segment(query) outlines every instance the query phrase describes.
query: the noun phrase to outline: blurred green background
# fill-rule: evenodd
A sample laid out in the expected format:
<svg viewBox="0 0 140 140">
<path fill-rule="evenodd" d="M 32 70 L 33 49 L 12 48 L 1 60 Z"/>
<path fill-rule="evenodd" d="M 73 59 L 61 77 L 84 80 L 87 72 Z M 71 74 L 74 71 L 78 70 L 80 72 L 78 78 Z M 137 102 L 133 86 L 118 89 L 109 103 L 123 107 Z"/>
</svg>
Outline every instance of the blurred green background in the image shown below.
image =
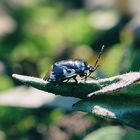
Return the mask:
<svg viewBox="0 0 140 140">
<path fill-rule="evenodd" d="M 0 0 L 0 83 L 0 97 L 10 89 L 14 89 L 21 84 L 10 77 L 14 73 L 38 77 L 43 77 L 50 68 L 53 63 L 60 60 L 75 59 L 83 59 L 94 66 L 95 62 L 102 45 L 105 45 L 105 49 L 100 62 L 100 66 L 96 72 L 97 77 L 107 77 L 131 71 L 140 71 L 140 13 L 139 0 L 98 0 L 100 1 L 92 0 L 23 0 Z M 0 105 L 0 140 L 82 140 L 80 139 L 88 140 L 90 139 L 99 140 L 103 138 L 107 140 L 140 140 L 140 132 L 109 120 L 103 120 L 95 117 L 89 114 L 79 113 L 62 109 L 57 107 L 40 107 L 35 109 L 29 108 L 4 106 Z M 102 128 L 107 126 L 107 129 Z"/>
</svg>

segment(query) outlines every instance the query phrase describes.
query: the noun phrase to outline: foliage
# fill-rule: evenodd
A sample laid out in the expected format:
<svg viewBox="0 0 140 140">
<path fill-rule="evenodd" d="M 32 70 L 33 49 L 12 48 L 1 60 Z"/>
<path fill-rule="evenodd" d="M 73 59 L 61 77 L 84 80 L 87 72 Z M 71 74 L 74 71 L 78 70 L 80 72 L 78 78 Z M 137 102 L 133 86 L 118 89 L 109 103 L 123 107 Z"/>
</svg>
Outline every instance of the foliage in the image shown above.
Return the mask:
<svg viewBox="0 0 140 140">
<path fill-rule="evenodd" d="M 13 77 L 26 84 L 45 91 L 50 92 L 57 95 L 68 96 L 77 97 L 86 100 L 82 100 L 75 104 L 74 107 L 75 109 L 83 111 L 90 112 L 96 115 L 104 118 L 108 118 L 120 121 L 131 126 L 135 128 L 140 129 L 139 119 L 140 111 L 140 103 L 139 105 L 140 98 L 139 94 L 130 94 L 132 95 L 123 94 L 117 95 L 119 94 L 113 95 L 105 95 L 111 92 L 114 92 L 118 90 L 126 87 L 140 80 L 140 73 L 138 72 L 133 72 L 131 73 L 130 73 L 104 79 L 95 80 L 87 81 L 89 82 L 79 83 L 75 88 L 74 85 L 76 83 L 66 83 L 62 84 L 62 83 L 58 84 L 52 83 L 47 82 L 41 79 L 32 77 L 13 74 Z M 98 96 L 96 95 L 101 95 L 102 94 L 105 96 Z"/>
<path fill-rule="evenodd" d="M 140 40 L 139 33 L 140 29 L 139 18 L 139 6 L 135 2 L 127 2 L 127 4 L 116 0 L 111 2 L 95 2 L 91 0 L 86 1 L 55 0 L 30 0 L 26 1 L 10 0 L 1 0 L 0 3 L 0 82 L 0 94 L 7 89 L 8 89 L 22 84 L 10 76 L 14 73 L 17 73 L 23 75 L 30 75 L 36 77 L 43 77 L 50 68 L 52 64 L 56 61 L 64 59 L 71 59 L 80 58 L 84 59 L 93 66 L 101 46 L 105 44 L 105 50 L 100 61 L 100 66 L 95 73 L 101 83 L 97 83 L 98 80 L 91 83 L 88 80 L 86 83 L 80 82 L 78 87 L 73 91 L 74 84 L 72 80 L 66 85 L 59 85 L 54 89 L 55 85 L 51 85 L 48 83 L 43 83 L 50 88 L 49 91 L 50 92 L 60 95 L 76 97 L 83 99 L 74 105 L 74 109 L 89 112 L 101 117 L 92 116 L 90 118 L 92 126 L 89 130 L 86 126 L 85 131 L 78 135 L 71 133 L 72 129 L 68 130 L 61 126 L 58 127 L 59 120 L 62 119 L 61 124 L 65 122 L 70 125 L 70 121 L 63 120 L 63 116 L 69 115 L 70 113 L 54 108 L 49 108 L 29 109 L 6 107 L 0 107 L 0 138 L 13 140 L 18 139 L 24 140 L 27 139 L 39 139 L 41 140 L 48 139 L 57 131 L 58 136 L 60 136 L 60 130 L 67 139 L 90 139 L 94 138 L 97 139 L 103 136 L 103 138 L 109 139 L 109 137 L 104 135 L 105 132 L 111 136 L 113 132 L 115 139 L 140 139 L 139 132 L 125 126 L 128 125 L 139 130 L 139 98 L 140 88 L 139 84 L 133 84 L 139 79 L 133 79 L 123 73 L 135 72 L 139 72 L 140 68 L 139 62 L 140 56 Z M 107 82 L 112 76 L 118 75 L 118 77 L 124 74 L 131 81 L 124 79 Z M 118 118 L 114 118 L 109 115 L 104 117 L 103 111 L 108 111 L 109 108 L 109 113 L 115 113 Z M 82 122 L 78 127 L 79 129 L 84 127 Z M 93 131 L 93 135 L 87 136 L 91 131 Z M 106 119 L 101 118 L 112 118 L 114 121 Z M 113 85 L 118 82 L 119 87 Z M 111 127 L 111 125 L 116 125 L 120 127 Z M 69 138 L 68 133 L 74 136 Z M 77 119 L 74 123 L 75 124 L 79 123 Z M 91 96 L 87 101 L 87 95 Z M 106 78 L 106 83 L 102 78 Z M 94 96 L 95 93 L 100 96 Z M 114 88 L 115 92 L 111 92 Z M 95 106 L 96 102 L 99 106 Z M 88 119 L 83 117 L 85 121 Z M 108 88 L 111 88 L 110 92 Z M 131 9 L 133 7 L 136 9 Z"/>
</svg>

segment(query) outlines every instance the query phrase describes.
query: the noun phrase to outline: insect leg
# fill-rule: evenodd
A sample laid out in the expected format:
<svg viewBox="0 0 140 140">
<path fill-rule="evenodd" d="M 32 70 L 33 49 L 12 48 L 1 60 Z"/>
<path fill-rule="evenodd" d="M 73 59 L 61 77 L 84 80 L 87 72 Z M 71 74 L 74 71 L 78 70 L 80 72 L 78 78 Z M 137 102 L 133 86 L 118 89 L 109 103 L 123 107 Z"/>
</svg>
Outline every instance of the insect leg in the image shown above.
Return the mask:
<svg viewBox="0 0 140 140">
<path fill-rule="evenodd" d="M 89 74 L 85 74 L 85 75 L 81 80 L 87 81 L 87 78 L 90 77 L 91 73 L 91 71 Z"/>
<path fill-rule="evenodd" d="M 67 80 L 62 83 L 69 83 L 67 82 L 71 79 L 69 77 Z"/>
<path fill-rule="evenodd" d="M 75 80 L 76 84 L 77 86 L 78 84 L 78 82 L 75 75 L 74 77 L 71 77 Z"/>
<path fill-rule="evenodd" d="M 89 78 L 91 78 L 95 80 L 98 80 L 99 78 L 93 76 L 89 76 Z"/>
<path fill-rule="evenodd" d="M 81 80 L 87 81 L 87 79 L 88 75 L 86 74 Z"/>
</svg>

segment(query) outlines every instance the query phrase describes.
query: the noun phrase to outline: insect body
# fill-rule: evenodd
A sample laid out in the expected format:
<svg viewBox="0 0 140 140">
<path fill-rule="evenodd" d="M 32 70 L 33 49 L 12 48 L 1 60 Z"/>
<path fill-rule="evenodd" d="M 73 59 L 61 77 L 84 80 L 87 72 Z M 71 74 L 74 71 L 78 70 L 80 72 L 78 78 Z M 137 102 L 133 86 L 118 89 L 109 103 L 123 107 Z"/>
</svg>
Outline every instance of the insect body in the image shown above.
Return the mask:
<svg viewBox="0 0 140 140">
<path fill-rule="evenodd" d="M 86 80 L 91 74 L 92 73 L 97 69 L 98 65 L 97 66 L 98 62 L 98 61 L 103 51 L 104 45 L 101 50 L 94 66 L 90 65 L 86 62 L 83 60 L 71 60 L 61 61 L 54 63 L 54 64 L 51 69 L 51 73 L 50 71 L 49 76 L 45 75 L 46 76 L 42 79 L 49 81 L 50 82 L 56 82 L 58 83 L 66 81 L 66 80 L 69 81 L 69 79 L 73 78 L 76 82 L 77 84 L 78 82 L 76 78 L 78 74 L 81 78 L 82 78 Z"/>
</svg>

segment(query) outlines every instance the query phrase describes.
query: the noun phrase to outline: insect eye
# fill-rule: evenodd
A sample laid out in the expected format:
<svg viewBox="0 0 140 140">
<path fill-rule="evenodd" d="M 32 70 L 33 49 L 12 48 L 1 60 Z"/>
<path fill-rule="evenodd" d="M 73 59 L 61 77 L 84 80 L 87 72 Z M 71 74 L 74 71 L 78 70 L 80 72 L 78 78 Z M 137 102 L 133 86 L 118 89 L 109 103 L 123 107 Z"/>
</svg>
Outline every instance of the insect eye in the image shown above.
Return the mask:
<svg viewBox="0 0 140 140">
<path fill-rule="evenodd" d="M 89 71 L 94 72 L 96 68 L 94 66 L 90 66 L 90 67 Z"/>
</svg>

